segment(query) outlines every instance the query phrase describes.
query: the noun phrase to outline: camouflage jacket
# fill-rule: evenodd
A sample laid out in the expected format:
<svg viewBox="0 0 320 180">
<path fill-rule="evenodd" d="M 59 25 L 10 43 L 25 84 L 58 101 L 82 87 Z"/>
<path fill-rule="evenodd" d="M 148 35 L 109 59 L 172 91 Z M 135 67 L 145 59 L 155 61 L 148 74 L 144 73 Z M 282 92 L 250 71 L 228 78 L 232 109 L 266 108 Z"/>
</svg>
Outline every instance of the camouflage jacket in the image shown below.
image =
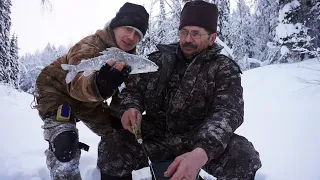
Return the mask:
<svg viewBox="0 0 320 180">
<path fill-rule="evenodd" d="M 74 116 L 86 123 L 107 123 L 110 113 L 114 113 L 119 119 L 118 111 L 119 103 L 115 94 L 113 98 L 112 108 L 108 106 L 108 105 L 101 96 L 95 82 L 95 73 L 84 77 L 82 72 L 77 73 L 79 74 L 67 85 L 65 79 L 68 72 L 61 68 L 61 64 L 70 64 L 75 65 L 79 64 L 81 60 L 83 60 L 99 56 L 102 51 L 109 47 L 117 47 L 114 38 L 114 34 L 110 28 L 106 27 L 105 29 L 99 30 L 95 33 L 84 38 L 73 46 L 66 55 L 60 57 L 41 71 L 36 81 L 37 94 L 36 98 L 38 103 L 36 107 L 39 112 L 40 116 L 44 116 L 47 114 L 54 113 L 60 104 L 66 104 L 70 105 Z M 136 53 L 135 49 L 131 53 Z"/>
<path fill-rule="evenodd" d="M 153 61 L 159 66 L 159 70 L 154 73 L 142 74 L 131 76 L 127 88 L 122 94 L 122 101 L 120 107 L 121 114 L 126 110 L 133 107 L 146 112 L 147 119 L 153 119 L 154 123 L 165 124 L 165 128 L 163 132 L 169 134 L 187 134 L 192 137 L 191 148 L 201 147 L 206 151 L 210 160 L 220 156 L 226 147 L 235 130 L 243 123 L 244 108 L 243 95 L 243 90 L 241 84 L 240 68 L 233 60 L 219 53 L 223 48 L 215 44 L 194 58 L 191 63 L 184 66 L 178 65 L 177 61 L 186 61 L 179 54 L 178 44 L 172 44 L 170 45 L 157 45 L 159 51 L 149 55 L 149 59 Z"/>
</svg>

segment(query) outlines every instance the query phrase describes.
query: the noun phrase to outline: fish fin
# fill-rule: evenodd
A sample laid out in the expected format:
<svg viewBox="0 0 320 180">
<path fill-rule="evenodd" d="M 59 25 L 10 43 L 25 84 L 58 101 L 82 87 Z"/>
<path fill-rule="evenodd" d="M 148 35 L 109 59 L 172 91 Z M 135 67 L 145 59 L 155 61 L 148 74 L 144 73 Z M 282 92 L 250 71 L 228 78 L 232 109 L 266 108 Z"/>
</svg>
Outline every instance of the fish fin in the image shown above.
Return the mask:
<svg viewBox="0 0 320 180">
<path fill-rule="evenodd" d="M 76 67 L 73 65 L 65 64 L 61 64 L 62 69 L 65 70 L 69 70 L 70 71 L 74 69 Z"/>
<path fill-rule="evenodd" d="M 74 79 L 77 74 L 77 72 L 75 71 L 71 71 L 67 74 L 66 79 L 66 83 L 68 84 Z"/>
</svg>

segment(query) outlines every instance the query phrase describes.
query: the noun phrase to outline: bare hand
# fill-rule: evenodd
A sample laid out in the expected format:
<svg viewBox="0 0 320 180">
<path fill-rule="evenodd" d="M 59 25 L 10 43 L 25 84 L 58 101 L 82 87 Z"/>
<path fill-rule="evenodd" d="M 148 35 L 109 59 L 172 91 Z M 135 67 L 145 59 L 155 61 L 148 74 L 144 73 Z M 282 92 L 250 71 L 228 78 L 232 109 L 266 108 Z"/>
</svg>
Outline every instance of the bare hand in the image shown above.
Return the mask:
<svg viewBox="0 0 320 180">
<path fill-rule="evenodd" d="M 175 158 L 175 159 L 170 165 L 164 175 L 166 177 L 171 177 L 170 180 L 195 180 L 201 168 L 206 162 L 208 159 L 206 152 L 201 148 L 196 148 L 196 149 L 190 152 L 181 155 Z"/>
<path fill-rule="evenodd" d="M 133 133 L 132 126 L 136 124 L 140 125 L 141 123 L 142 115 L 140 111 L 134 108 L 131 108 L 124 112 L 124 113 L 121 118 L 121 120 L 123 128 L 128 130 Z"/>
</svg>

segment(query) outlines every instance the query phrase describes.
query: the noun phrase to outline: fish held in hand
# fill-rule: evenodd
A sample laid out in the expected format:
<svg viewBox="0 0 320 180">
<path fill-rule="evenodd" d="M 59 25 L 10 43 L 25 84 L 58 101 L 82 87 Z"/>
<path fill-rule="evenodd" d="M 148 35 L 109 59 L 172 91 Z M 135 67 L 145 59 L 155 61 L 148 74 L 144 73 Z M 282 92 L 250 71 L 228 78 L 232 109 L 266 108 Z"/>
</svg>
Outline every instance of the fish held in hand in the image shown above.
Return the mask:
<svg viewBox="0 0 320 180">
<path fill-rule="evenodd" d="M 121 61 L 125 61 L 126 65 L 130 66 L 132 70 L 131 70 L 130 74 L 136 74 L 143 73 L 154 72 L 158 70 L 158 66 L 155 63 L 144 57 L 139 55 L 131 54 L 127 53 L 119 48 L 111 47 L 112 48 L 108 48 L 104 51 L 102 51 L 100 56 L 85 60 L 83 60 L 77 65 L 61 64 L 62 69 L 66 70 L 70 71 L 69 72 L 66 77 L 66 83 L 70 83 L 75 77 L 79 72 L 83 72 L 83 76 L 88 76 L 94 72 L 100 70 L 100 68 L 106 64 L 109 60 L 115 60 L 116 62 L 114 66 L 115 66 Z"/>
</svg>

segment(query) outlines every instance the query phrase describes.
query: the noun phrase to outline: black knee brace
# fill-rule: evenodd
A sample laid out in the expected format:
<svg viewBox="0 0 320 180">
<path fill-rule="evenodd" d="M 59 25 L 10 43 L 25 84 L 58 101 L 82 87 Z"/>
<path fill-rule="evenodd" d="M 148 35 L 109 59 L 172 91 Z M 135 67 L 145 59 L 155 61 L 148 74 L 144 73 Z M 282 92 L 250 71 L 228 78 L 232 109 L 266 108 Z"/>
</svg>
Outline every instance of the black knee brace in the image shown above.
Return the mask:
<svg viewBox="0 0 320 180">
<path fill-rule="evenodd" d="M 78 142 L 79 142 L 78 138 L 78 134 L 74 131 L 67 131 L 60 134 L 53 140 L 51 149 L 57 159 L 62 162 L 68 162 L 72 160 L 75 156 L 79 148 L 78 147 Z"/>
</svg>

